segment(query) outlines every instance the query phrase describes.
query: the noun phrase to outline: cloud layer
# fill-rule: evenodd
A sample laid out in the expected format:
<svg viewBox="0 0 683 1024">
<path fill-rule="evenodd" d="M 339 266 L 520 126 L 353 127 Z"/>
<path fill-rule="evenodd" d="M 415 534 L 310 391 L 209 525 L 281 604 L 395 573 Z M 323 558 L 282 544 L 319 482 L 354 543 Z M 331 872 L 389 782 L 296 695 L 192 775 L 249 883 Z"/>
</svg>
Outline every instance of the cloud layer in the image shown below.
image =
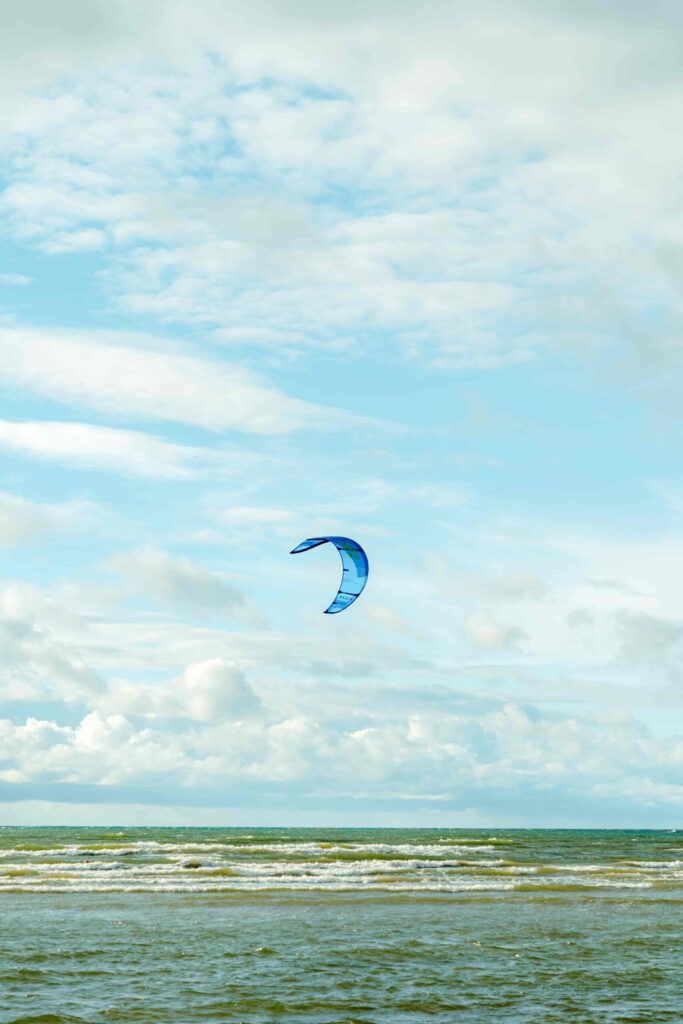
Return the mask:
<svg viewBox="0 0 683 1024">
<path fill-rule="evenodd" d="M 0 449 L 5 481 L 0 499 L 0 797 L 20 820 L 45 803 L 167 806 L 198 822 L 222 805 L 291 816 L 418 822 L 507 824 L 670 824 L 680 818 L 681 532 L 681 91 L 676 77 L 683 23 L 680 6 L 485 0 L 476 4 L 242 2 L 153 3 L 26 0 L 2 33 L 0 245 Z M 298 540 L 328 533 L 357 536 L 368 549 L 372 577 L 360 603 L 339 617 L 321 615 L 340 578 L 335 552 L 288 557 Z"/>
</svg>

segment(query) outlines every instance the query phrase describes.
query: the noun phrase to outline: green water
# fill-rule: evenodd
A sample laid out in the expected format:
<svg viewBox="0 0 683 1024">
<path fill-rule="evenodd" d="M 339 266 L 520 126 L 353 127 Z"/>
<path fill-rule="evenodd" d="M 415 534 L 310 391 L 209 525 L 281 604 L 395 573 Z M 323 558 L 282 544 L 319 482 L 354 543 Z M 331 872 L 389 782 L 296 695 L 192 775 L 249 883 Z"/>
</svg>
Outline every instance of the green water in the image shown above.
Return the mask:
<svg viewBox="0 0 683 1024">
<path fill-rule="evenodd" d="M 287 1021 L 311 1024 L 446 1021 L 524 1024 L 683 1021 L 683 836 L 676 833 L 353 830 L 0 829 L 0 1024 L 50 1024 L 268 1022 Z"/>
</svg>

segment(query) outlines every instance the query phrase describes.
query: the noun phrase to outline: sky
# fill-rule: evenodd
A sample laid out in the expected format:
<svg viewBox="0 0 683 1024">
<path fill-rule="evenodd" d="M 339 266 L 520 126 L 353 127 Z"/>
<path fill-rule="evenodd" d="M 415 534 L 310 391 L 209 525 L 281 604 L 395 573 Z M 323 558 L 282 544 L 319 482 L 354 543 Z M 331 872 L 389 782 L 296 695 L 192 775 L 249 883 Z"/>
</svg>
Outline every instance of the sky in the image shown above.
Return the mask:
<svg viewBox="0 0 683 1024">
<path fill-rule="evenodd" d="M 0 23 L 0 821 L 6 824 L 351 825 L 446 827 L 683 827 L 683 198 L 682 5 L 525 0 L 458 2 L 253 0 L 2 1 Z M 368 553 L 371 574 L 364 594 L 347 612 L 324 616 L 340 578 L 339 558 L 329 545 L 292 558 L 288 552 L 304 538 L 329 534 L 355 537 Z"/>
</svg>

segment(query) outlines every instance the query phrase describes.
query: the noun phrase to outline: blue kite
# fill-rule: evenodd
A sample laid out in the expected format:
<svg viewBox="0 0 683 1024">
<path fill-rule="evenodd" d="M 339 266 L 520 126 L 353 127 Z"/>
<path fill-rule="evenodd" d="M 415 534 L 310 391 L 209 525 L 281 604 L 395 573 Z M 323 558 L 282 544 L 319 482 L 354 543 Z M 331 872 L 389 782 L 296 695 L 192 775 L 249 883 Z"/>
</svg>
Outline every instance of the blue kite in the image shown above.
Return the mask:
<svg viewBox="0 0 683 1024">
<path fill-rule="evenodd" d="M 335 598 L 326 610 L 324 614 L 335 614 L 349 607 L 363 591 L 367 581 L 369 570 L 369 563 L 364 550 L 357 542 L 347 537 L 333 536 L 310 538 L 303 541 L 290 552 L 292 554 L 299 553 L 329 542 L 333 544 L 339 552 L 343 567 L 341 584 Z"/>
</svg>

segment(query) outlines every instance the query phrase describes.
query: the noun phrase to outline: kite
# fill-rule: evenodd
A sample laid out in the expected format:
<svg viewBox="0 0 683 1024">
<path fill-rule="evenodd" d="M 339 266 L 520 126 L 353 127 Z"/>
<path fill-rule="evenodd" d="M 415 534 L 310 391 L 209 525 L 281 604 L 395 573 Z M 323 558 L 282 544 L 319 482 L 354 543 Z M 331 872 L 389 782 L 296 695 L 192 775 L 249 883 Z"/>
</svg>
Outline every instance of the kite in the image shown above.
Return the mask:
<svg viewBox="0 0 683 1024">
<path fill-rule="evenodd" d="M 329 542 L 333 544 L 339 552 L 343 567 L 341 584 L 335 598 L 326 610 L 324 614 L 335 614 L 347 608 L 354 602 L 363 590 L 367 581 L 369 569 L 368 560 L 364 550 L 357 542 L 347 537 L 331 536 L 325 537 L 310 538 L 303 541 L 290 552 L 292 554 L 299 553 Z"/>
</svg>

